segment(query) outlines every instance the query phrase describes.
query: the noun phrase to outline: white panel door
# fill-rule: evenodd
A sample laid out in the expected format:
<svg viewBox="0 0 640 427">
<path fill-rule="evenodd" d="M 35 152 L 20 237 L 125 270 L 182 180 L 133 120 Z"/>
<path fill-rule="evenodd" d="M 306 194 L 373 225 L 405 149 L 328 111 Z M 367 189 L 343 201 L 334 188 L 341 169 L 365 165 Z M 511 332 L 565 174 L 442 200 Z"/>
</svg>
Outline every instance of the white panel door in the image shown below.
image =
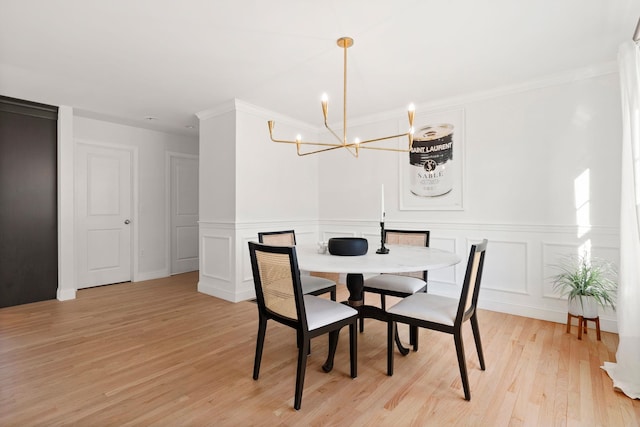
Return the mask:
<svg viewBox="0 0 640 427">
<path fill-rule="evenodd" d="M 76 223 L 78 288 L 130 281 L 132 276 L 131 263 L 132 228 L 131 224 L 132 188 L 132 163 L 130 151 L 78 143 L 76 153 L 76 187 L 75 191 L 76 201 Z"/>
<path fill-rule="evenodd" d="M 198 241 L 198 158 L 173 156 L 170 163 L 171 178 L 171 274 L 176 274 L 198 270 L 199 266 Z"/>
</svg>

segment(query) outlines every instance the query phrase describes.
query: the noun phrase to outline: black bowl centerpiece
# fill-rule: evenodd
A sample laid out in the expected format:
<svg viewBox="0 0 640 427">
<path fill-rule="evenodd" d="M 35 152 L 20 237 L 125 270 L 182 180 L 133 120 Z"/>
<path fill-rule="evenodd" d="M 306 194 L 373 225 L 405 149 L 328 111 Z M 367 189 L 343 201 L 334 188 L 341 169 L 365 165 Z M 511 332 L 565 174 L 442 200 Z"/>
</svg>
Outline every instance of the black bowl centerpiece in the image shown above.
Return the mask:
<svg viewBox="0 0 640 427">
<path fill-rule="evenodd" d="M 338 237 L 334 238 L 330 238 L 328 242 L 328 250 L 331 255 L 346 256 L 357 256 L 366 254 L 368 250 L 368 242 L 366 238 L 352 237 Z"/>
</svg>

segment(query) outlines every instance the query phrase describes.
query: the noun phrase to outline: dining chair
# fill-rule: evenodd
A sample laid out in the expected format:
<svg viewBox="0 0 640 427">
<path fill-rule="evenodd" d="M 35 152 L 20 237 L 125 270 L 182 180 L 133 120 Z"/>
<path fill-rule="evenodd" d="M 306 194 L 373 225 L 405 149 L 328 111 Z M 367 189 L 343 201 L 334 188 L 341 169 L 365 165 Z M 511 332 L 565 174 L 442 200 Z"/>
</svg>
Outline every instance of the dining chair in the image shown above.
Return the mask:
<svg viewBox="0 0 640 427">
<path fill-rule="evenodd" d="M 454 298 L 425 293 L 417 293 L 405 298 L 388 310 L 388 317 L 387 370 L 389 376 L 393 375 L 394 355 L 393 345 L 395 338 L 397 323 L 405 323 L 410 325 L 452 334 L 454 339 L 461 378 L 464 390 L 465 400 L 470 400 L 470 393 L 465 356 L 462 337 L 462 326 L 465 321 L 470 320 L 481 370 L 485 370 L 485 363 L 481 343 L 476 309 L 487 245 L 487 240 L 485 239 L 480 243 L 471 246 L 466 272 L 461 293 L 459 298 Z"/>
<path fill-rule="evenodd" d="M 314 295 L 321 295 L 326 293 L 330 293 L 330 298 L 334 301 L 336 301 L 336 282 L 327 278 L 310 275 L 301 275 L 303 293 Z M 285 231 L 262 232 L 258 233 L 259 242 L 264 244 L 278 246 L 296 246 L 295 230 L 283 230 Z"/>
<path fill-rule="evenodd" d="M 417 292 L 427 292 L 428 271 L 419 271 L 415 272 L 386 274 L 380 274 L 364 280 L 364 292 L 376 293 L 380 295 L 381 305 L 382 310 L 386 310 L 386 296 L 405 297 L 409 296 Z M 384 237 L 386 244 L 394 244 L 420 246 L 429 247 L 430 231 L 426 230 L 385 230 Z M 414 351 L 418 351 L 418 339 L 417 328 L 410 328 L 410 343 L 413 347 Z M 360 319 L 360 332 L 364 332 L 364 319 Z"/>
<path fill-rule="evenodd" d="M 248 242 L 259 314 L 259 325 L 256 346 L 253 375 L 254 380 L 258 379 L 268 319 L 296 329 L 298 348 L 294 408 L 300 410 L 307 361 L 311 339 L 326 333 L 329 338 L 329 351 L 327 360 L 322 370 L 329 372 L 332 368 L 340 331 L 345 326 L 349 325 L 350 349 L 350 374 L 353 379 L 357 377 L 357 327 L 358 311 L 346 305 L 317 296 L 303 294 L 295 246 L 271 246 Z"/>
</svg>

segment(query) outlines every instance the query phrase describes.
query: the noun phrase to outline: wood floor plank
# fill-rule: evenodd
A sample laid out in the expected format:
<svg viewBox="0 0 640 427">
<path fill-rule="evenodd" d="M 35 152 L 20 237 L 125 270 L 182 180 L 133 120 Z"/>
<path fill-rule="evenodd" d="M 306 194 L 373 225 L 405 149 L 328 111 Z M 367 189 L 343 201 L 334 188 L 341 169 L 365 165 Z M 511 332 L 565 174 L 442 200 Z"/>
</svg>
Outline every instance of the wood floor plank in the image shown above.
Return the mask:
<svg viewBox="0 0 640 427">
<path fill-rule="evenodd" d="M 301 411 L 293 411 L 293 403 L 297 350 L 293 330 L 270 322 L 258 382 L 252 378 L 258 312 L 253 302 L 230 303 L 197 292 L 198 272 L 149 281 L 78 290 L 75 301 L 47 301 L 0 309 L 0 426 L 154 426 L 320 425 L 515 426 L 619 426 L 640 425 L 640 402 L 613 390 L 611 380 L 601 367 L 605 361 L 614 361 L 618 335 L 604 332 L 598 342 L 592 329 L 578 341 L 575 327 L 567 335 L 565 325 L 483 310 L 478 313 L 487 369 L 481 372 L 470 328 L 464 328 L 464 338 L 472 400 L 465 402 L 452 336 L 420 329 L 420 350 L 403 357 L 396 352 L 394 376 L 386 376 L 386 324 L 368 319 L 364 334 L 358 334 L 358 378 L 349 377 L 348 330 L 341 333 L 333 372 L 325 373 L 321 369 L 328 347 L 326 337 L 314 339 L 308 363 Z M 406 343 L 409 331 L 401 325 L 400 336 Z M 346 288 L 339 286 L 339 299 L 347 299 Z"/>
</svg>

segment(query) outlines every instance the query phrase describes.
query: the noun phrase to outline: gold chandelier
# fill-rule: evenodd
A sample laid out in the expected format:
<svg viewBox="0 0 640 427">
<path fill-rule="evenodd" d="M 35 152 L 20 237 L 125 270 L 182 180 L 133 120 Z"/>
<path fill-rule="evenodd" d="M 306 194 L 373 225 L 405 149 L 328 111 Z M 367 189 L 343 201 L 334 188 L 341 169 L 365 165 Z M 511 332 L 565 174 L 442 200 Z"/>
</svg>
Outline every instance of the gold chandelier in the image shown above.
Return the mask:
<svg viewBox="0 0 640 427">
<path fill-rule="evenodd" d="M 342 37 L 337 40 L 337 45 L 343 49 L 344 61 L 343 73 L 344 77 L 343 94 L 343 133 L 341 137 L 329 127 L 327 122 L 328 118 L 328 99 L 326 94 L 323 94 L 321 102 L 324 121 L 324 125 L 329 132 L 334 136 L 337 141 L 336 143 L 324 142 L 316 142 L 302 141 L 301 136 L 297 135 L 295 141 L 275 139 L 273 135 L 273 130 L 276 123 L 272 120 L 268 121 L 269 134 L 272 141 L 278 143 L 295 144 L 297 149 L 298 156 L 304 156 L 342 148 L 347 149 L 353 156 L 358 157 L 360 149 L 367 149 L 400 152 L 409 152 L 413 144 L 413 125 L 415 110 L 413 104 L 409 105 L 408 112 L 409 129 L 406 133 L 361 141 L 357 137 L 350 143 L 347 137 L 347 117 L 346 113 L 347 97 L 347 49 L 353 45 L 353 39 L 349 37 Z M 370 146 L 366 144 L 397 138 L 404 137 L 408 137 L 408 146 L 406 149 L 398 148 L 392 148 L 377 146 Z M 314 147 L 311 151 L 301 152 L 302 146 L 309 146 Z"/>
</svg>

